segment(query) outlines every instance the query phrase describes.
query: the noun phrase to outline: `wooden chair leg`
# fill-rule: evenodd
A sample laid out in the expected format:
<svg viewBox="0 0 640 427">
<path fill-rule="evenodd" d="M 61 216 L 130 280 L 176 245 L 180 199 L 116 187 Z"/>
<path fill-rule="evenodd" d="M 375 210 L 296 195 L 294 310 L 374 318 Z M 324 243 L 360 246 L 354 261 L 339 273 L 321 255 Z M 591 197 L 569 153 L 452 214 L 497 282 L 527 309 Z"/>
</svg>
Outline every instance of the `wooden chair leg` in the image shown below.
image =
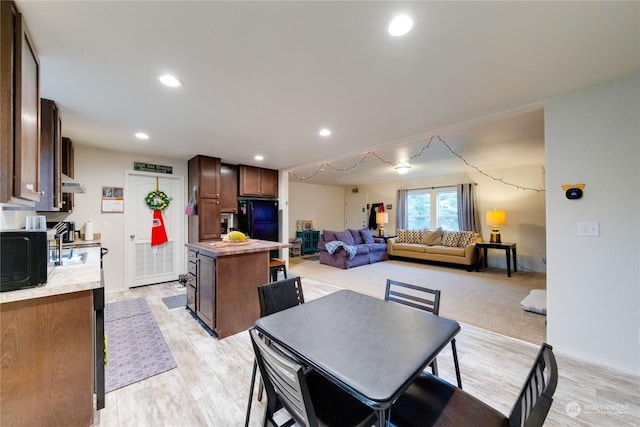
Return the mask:
<svg viewBox="0 0 640 427">
<path fill-rule="evenodd" d="M 454 362 L 456 374 L 457 382 L 459 388 L 462 389 L 462 386 L 461 377 L 458 359 L 456 345 L 456 340 L 452 339 L 451 343 Z"/>
</svg>

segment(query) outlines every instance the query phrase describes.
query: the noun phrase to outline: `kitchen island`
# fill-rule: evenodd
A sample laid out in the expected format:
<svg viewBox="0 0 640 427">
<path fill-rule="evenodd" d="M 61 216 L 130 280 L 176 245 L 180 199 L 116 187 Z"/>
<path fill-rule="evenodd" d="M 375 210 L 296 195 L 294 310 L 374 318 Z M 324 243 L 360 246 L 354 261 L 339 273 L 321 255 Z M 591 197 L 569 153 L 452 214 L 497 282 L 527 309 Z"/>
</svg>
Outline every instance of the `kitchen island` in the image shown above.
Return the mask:
<svg viewBox="0 0 640 427">
<path fill-rule="evenodd" d="M 95 361 L 102 360 L 103 334 L 100 323 L 104 302 L 104 296 L 98 247 L 96 256 L 87 257 L 86 263 L 56 267 L 48 277 L 44 286 L 0 293 L 0 352 L 2 363 L 0 374 L 0 412 L 3 425 L 69 425 L 86 426 L 93 424 L 94 404 L 94 390 L 97 396 L 96 409 L 104 408 L 104 365 Z"/>
<path fill-rule="evenodd" d="M 189 263 L 188 262 L 187 307 L 191 310 L 221 339 L 247 329 L 253 325 L 260 315 L 257 287 L 270 281 L 269 269 L 270 251 L 274 249 L 289 248 L 290 244 L 259 240 L 251 240 L 243 243 L 229 243 L 221 241 L 209 242 L 187 243 Z"/>
</svg>

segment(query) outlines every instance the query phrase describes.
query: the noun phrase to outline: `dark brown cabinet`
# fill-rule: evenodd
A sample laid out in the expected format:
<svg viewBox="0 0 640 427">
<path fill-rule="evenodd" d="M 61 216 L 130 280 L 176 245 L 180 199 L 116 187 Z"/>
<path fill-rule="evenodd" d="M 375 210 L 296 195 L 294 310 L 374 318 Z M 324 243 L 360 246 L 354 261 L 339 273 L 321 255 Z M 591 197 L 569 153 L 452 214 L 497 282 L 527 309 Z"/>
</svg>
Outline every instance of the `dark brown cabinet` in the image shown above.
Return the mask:
<svg viewBox="0 0 640 427">
<path fill-rule="evenodd" d="M 195 313 L 196 311 L 197 285 L 197 251 L 189 249 L 188 252 L 188 267 L 186 292 L 187 298 L 187 308 Z"/>
<path fill-rule="evenodd" d="M 59 211 L 63 204 L 61 189 L 62 165 L 62 151 L 61 122 L 55 102 L 47 99 L 41 99 L 41 122 L 40 145 L 40 185 L 41 195 L 40 199 L 36 204 L 36 211 Z"/>
<path fill-rule="evenodd" d="M 190 192 L 195 189 L 196 199 L 196 214 L 188 218 L 188 241 L 192 243 L 207 240 L 215 240 L 221 238 L 221 219 L 220 194 L 220 172 L 221 164 L 220 159 L 211 157 L 198 155 L 189 160 L 188 165 L 188 187 Z"/>
<path fill-rule="evenodd" d="M 0 333 L 2 345 L 2 363 L 0 367 L 0 386 L 2 393 L 0 408 L 3 426 L 27 425 L 88 426 L 93 424 L 94 382 L 94 336 L 95 308 L 93 290 L 77 292 L 0 304 Z"/>
<path fill-rule="evenodd" d="M 68 138 L 62 137 L 62 160 L 61 164 L 62 174 L 74 179 L 74 152 L 72 140 Z M 68 212 L 72 212 L 74 205 L 74 193 L 62 193 L 62 205 L 59 211 Z"/>
<path fill-rule="evenodd" d="M 221 212 L 230 213 L 237 213 L 238 178 L 238 168 L 234 165 L 222 164 L 220 172 L 220 200 Z"/>
<path fill-rule="evenodd" d="M 40 198 L 40 185 L 39 181 L 40 169 L 40 110 L 39 65 L 37 55 L 19 11 L 12 1 L 1 1 L 0 6 L 0 79 L 2 86 L 0 93 L 0 164 L 0 203 L 10 203 L 15 198 L 37 202 Z"/>
<path fill-rule="evenodd" d="M 274 198 L 278 197 L 278 170 L 267 169 L 243 165 L 239 165 L 239 196 L 250 196 Z"/>
</svg>

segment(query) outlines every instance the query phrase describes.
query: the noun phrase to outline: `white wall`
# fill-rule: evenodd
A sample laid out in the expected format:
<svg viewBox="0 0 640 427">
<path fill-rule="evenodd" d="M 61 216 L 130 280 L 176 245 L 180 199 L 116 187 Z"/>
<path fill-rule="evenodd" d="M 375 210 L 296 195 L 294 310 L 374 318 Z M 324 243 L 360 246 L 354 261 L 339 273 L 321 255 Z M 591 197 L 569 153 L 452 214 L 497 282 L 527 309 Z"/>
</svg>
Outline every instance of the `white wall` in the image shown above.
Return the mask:
<svg viewBox="0 0 640 427">
<path fill-rule="evenodd" d="M 442 176 L 409 180 L 399 180 L 358 186 L 360 194 L 366 194 L 368 203 L 378 203 L 391 204 L 393 208 L 389 212 L 389 223 L 385 226 L 388 235 L 396 234 L 396 191 L 401 188 L 412 189 L 429 187 L 452 186 L 460 183 L 477 182 L 476 193 L 482 226 L 482 234 L 485 240 L 489 240 L 490 228 L 484 224 L 485 211 L 496 208 L 507 210 L 507 224 L 500 229 L 503 241 L 516 242 L 518 250 L 518 268 L 522 270 L 544 273 L 547 267 L 542 259 L 546 257 L 545 222 L 545 192 L 523 191 L 493 180 L 479 173 L 472 173 Z M 344 229 L 344 198 L 351 194 L 351 187 L 334 187 L 302 183 L 291 183 L 291 187 L 296 189 L 297 197 L 291 197 L 291 211 L 302 216 L 289 217 L 295 231 L 295 219 L 314 219 L 314 215 L 330 225 L 318 227 L 337 230 Z M 524 187 L 544 189 L 543 165 L 529 165 L 531 166 L 488 171 L 491 175 L 502 177 L 507 181 Z M 489 251 L 489 265 L 506 269 L 506 257 L 503 251 Z M 302 217 L 307 214 L 309 218 Z M 321 217 L 318 212 L 323 212 Z"/>
<path fill-rule="evenodd" d="M 344 213 L 345 208 L 344 201 L 344 188 L 342 187 L 321 185 L 296 182 L 289 182 L 289 219 L 289 237 L 294 239 L 296 231 L 296 220 L 313 220 L 314 229 L 319 230 L 325 229 L 334 230 L 340 230 L 344 229 L 345 218 Z"/>
<path fill-rule="evenodd" d="M 94 233 L 100 233 L 102 246 L 109 249 L 109 253 L 104 259 L 105 281 L 105 289 L 106 293 L 120 291 L 126 289 L 124 281 L 124 213 L 101 213 L 101 186 L 125 187 L 125 170 L 133 170 L 134 161 L 164 165 L 173 167 L 173 175 L 184 175 L 186 188 L 187 164 L 185 160 L 157 157 L 98 149 L 84 146 L 74 146 L 74 179 L 86 186 L 86 194 L 75 194 L 75 206 L 73 211 L 70 215 L 59 213 L 51 213 L 47 215 L 49 221 L 58 221 L 63 220 L 74 221 L 77 229 L 84 226 L 86 221 L 91 220 L 94 226 Z M 186 235 L 186 216 L 182 232 Z M 104 227 L 106 222 L 110 225 L 108 229 Z M 127 193 L 125 188 L 125 199 Z"/>
<path fill-rule="evenodd" d="M 584 89 L 548 100 L 545 104 L 545 126 L 547 179 L 548 305 L 548 340 L 557 350 L 637 374 L 640 370 L 640 200 L 638 186 L 640 179 L 640 74 Z M 561 185 L 585 183 L 584 196 L 581 200 L 566 200 Z M 582 237 L 577 235 L 578 222 L 599 222 L 600 237 Z"/>
</svg>

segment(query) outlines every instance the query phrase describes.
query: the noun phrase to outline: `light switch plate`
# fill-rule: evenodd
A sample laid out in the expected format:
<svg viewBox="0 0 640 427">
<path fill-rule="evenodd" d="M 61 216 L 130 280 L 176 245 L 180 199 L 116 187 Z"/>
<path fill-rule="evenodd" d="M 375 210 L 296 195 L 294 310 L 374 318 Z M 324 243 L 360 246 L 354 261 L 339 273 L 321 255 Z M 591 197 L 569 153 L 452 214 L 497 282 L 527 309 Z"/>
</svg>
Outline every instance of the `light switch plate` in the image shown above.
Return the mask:
<svg viewBox="0 0 640 427">
<path fill-rule="evenodd" d="M 599 222 L 582 222 L 578 224 L 578 235 L 581 236 L 598 237 L 600 233 L 599 232 Z"/>
</svg>

